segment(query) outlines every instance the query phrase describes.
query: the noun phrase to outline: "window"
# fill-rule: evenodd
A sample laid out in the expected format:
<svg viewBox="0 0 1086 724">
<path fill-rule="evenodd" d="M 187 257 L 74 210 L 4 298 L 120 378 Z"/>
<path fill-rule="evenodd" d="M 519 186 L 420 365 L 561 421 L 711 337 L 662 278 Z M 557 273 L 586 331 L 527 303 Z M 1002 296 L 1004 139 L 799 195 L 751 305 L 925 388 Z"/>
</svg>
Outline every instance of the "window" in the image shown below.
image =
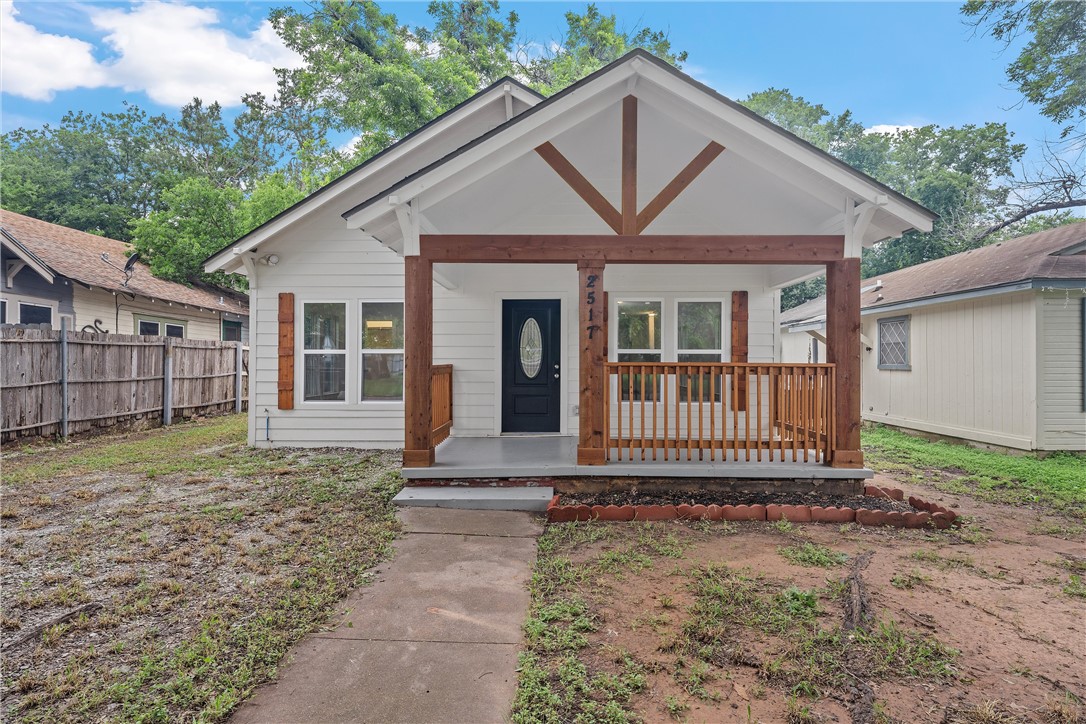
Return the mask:
<svg viewBox="0 0 1086 724">
<path fill-rule="evenodd" d="M 184 323 L 179 321 L 159 318 L 135 316 L 137 335 L 158 336 L 164 336 L 172 338 L 185 338 L 185 334 L 186 328 Z"/>
<path fill-rule="evenodd" d="M 345 401 L 346 375 L 346 356 L 347 304 L 335 302 L 303 303 L 303 358 L 304 378 L 303 400 L 308 401 Z"/>
<path fill-rule="evenodd" d="M 223 341 L 231 341 L 240 342 L 242 339 L 242 325 L 240 321 L 236 321 L 222 320 L 222 333 L 221 337 Z"/>
<path fill-rule="evenodd" d="M 618 323 L 617 362 L 662 362 L 663 317 L 662 312 L 662 301 L 618 301 L 616 305 L 616 314 Z M 659 381 L 655 375 L 635 375 L 622 375 L 619 381 L 623 400 L 642 400 L 642 387 L 647 400 L 652 397 L 652 385 L 656 386 L 656 399 L 660 398 Z"/>
<path fill-rule="evenodd" d="M 7 300 L 0 300 L 0 323 L 7 323 Z"/>
<path fill-rule="evenodd" d="M 375 400 L 403 400 L 404 343 L 404 304 L 400 302 L 362 302 L 361 307 L 361 397 L 362 401 Z"/>
<path fill-rule="evenodd" d="M 909 343 L 909 317 L 878 319 L 878 368 L 890 370 L 910 370 Z"/>
<path fill-rule="evenodd" d="M 24 303 L 19 302 L 19 324 L 51 324 L 53 311 L 51 307 L 42 305 Z"/>
<path fill-rule="evenodd" d="M 723 307 L 721 301 L 679 301 L 677 305 L 678 333 L 677 348 L 677 361 L 690 363 L 705 362 L 721 362 L 723 352 Z M 679 375 L 680 399 L 711 401 L 721 401 L 722 383 L 720 375 L 716 375 L 715 384 L 711 384 L 710 376 L 707 372 L 698 378 L 692 375 Z"/>
</svg>

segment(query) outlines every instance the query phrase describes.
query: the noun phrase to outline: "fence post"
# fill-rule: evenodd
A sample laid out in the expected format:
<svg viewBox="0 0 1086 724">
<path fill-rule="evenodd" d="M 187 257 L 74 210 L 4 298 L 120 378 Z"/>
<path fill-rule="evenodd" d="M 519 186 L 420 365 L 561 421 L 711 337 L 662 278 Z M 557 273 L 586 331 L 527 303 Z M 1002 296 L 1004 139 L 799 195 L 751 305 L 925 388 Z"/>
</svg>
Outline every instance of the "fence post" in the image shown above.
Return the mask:
<svg viewBox="0 0 1086 724">
<path fill-rule="evenodd" d="M 172 424 L 173 390 L 172 380 L 173 374 L 173 348 L 170 338 L 165 338 L 163 344 L 164 349 L 163 362 L 163 403 L 162 422 L 163 426 L 168 426 Z"/>
<path fill-rule="evenodd" d="M 67 336 L 68 332 L 68 317 L 61 317 L 60 343 L 61 391 L 61 435 L 66 442 L 69 438 L 69 400 L 68 387 L 69 349 Z"/>
<path fill-rule="evenodd" d="M 238 340 L 235 347 L 236 353 L 235 376 L 235 413 L 242 413 L 242 395 L 243 389 L 242 384 L 243 362 L 243 352 L 242 343 Z"/>
</svg>

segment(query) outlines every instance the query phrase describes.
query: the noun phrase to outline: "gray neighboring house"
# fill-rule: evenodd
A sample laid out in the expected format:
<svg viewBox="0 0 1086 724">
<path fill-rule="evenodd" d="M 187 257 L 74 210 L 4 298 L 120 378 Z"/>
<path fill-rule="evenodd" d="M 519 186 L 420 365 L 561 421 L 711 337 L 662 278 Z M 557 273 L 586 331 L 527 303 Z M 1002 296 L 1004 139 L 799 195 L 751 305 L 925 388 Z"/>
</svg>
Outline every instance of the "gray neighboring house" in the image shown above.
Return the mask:
<svg viewBox="0 0 1086 724">
<path fill-rule="evenodd" d="M 120 334 L 142 334 L 194 339 L 248 342 L 249 312 L 247 295 L 206 285 L 188 286 L 154 277 L 148 266 L 137 261 L 127 282 L 122 268 L 132 250 L 123 242 L 57 225 L 5 210 L 0 210 L 0 262 L 4 277 L 0 292 L 0 323 L 49 324 L 58 329 L 66 318 L 71 329 Z"/>
<path fill-rule="evenodd" d="M 994 244 L 890 273 L 861 282 L 862 419 L 970 441 L 1029 451 L 1086 451 L 1086 221 Z M 825 298 L 821 297 L 781 313 L 781 359 L 785 362 L 825 362 Z"/>
</svg>

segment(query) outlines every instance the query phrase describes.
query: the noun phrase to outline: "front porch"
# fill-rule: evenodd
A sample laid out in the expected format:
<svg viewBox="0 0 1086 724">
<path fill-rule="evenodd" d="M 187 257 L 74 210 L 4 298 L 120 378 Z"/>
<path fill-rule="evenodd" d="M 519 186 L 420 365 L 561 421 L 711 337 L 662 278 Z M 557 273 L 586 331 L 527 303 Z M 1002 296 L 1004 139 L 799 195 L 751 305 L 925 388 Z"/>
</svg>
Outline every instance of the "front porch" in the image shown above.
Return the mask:
<svg viewBox="0 0 1086 724">
<path fill-rule="evenodd" d="M 717 453 L 714 460 L 699 460 L 696 453 L 687 461 L 686 456 L 664 462 L 661 455 L 654 463 L 649 455 L 645 461 L 617 460 L 618 448 L 612 449 L 613 461 L 604 466 L 577 464 L 578 439 L 574 435 L 453 437 L 436 447 L 434 464 L 430 467 L 404 468 L 401 475 L 409 481 L 418 482 L 445 480 L 466 482 L 470 480 L 521 479 L 543 481 L 553 478 L 609 477 L 620 478 L 686 478 L 748 480 L 852 480 L 870 478 L 872 470 L 833 468 L 813 460 L 792 462 L 789 454 L 776 450 L 766 453 L 762 462 L 747 460 L 745 451 L 729 450 Z"/>
</svg>

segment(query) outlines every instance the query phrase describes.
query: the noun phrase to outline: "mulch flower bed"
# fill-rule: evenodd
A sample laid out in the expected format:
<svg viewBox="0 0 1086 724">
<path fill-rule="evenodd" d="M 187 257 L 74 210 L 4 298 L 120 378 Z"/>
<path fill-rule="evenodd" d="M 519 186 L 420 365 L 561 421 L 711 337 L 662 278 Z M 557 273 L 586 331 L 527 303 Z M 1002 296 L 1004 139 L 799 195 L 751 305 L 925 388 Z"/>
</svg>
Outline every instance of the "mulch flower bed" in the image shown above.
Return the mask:
<svg viewBox="0 0 1086 724">
<path fill-rule="evenodd" d="M 837 496 L 814 494 L 734 493 L 688 492 L 678 496 L 641 495 L 632 491 L 583 496 L 569 496 L 564 500 L 556 494 L 547 510 L 548 522 L 553 523 L 594 520 L 611 521 L 695 519 L 737 521 L 771 521 L 785 520 L 795 523 L 819 522 L 839 524 L 853 522 L 867 526 L 886 526 L 904 528 L 949 528 L 959 517 L 951 510 L 916 497 L 905 498 L 903 490 L 866 485 L 863 496 Z M 682 502 L 674 503 L 681 496 Z"/>
</svg>

